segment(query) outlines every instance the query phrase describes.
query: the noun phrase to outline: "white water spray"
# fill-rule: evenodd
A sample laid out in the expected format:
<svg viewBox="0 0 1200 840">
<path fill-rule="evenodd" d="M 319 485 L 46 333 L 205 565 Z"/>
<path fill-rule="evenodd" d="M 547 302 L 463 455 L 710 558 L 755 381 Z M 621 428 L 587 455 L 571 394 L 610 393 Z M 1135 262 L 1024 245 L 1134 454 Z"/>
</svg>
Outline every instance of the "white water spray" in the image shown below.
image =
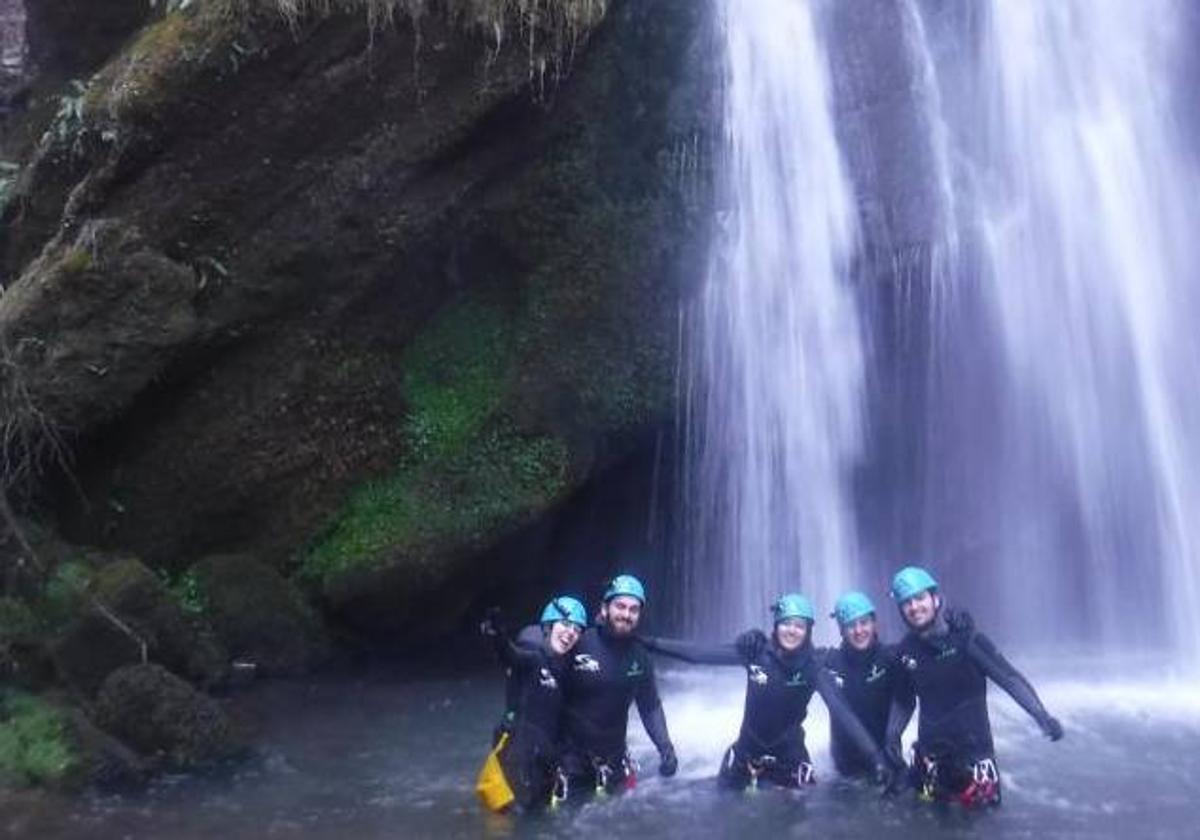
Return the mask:
<svg viewBox="0 0 1200 840">
<path fill-rule="evenodd" d="M 1199 208 L 1195 160 L 1178 115 L 1187 9 L 1182 0 L 1057 0 L 987 0 L 962 16 L 976 31 L 943 33 L 943 54 L 964 53 L 961 43 L 979 37 L 970 61 L 941 69 L 943 88 L 955 93 L 943 106 L 956 143 L 958 221 L 978 243 L 981 266 L 961 265 L 964 276 L 978 271 L 982 324 L 955 326 L 960 351 L 978 355 L 975 382 L 960 382 L 943 396 L 969 403 L 986 388 L 992 416 L 974 415 L 976 435 L 960 435 L 979 452 L 941 449 L 934 459 L 968 459 L 979 466 L 955 492 L 987 499 L 961 527 L 959 541 L 983 535 L 998 566 L 993 577 L 1009 623 L 1043 639 L 1073 636 L 1098 641 L 1107 649 L 1135 645 L 1195 653 L 1200 647 L 1195 615 L 1200 606 L 1200 545 L 1186 519 L 1200 505 L 1200 337 L 1192 323 L 1200 310 L 1199 256 L 1193 226 Z M 945 15 L 943 6 L 923 2 L 930 14 Z"/>
<path fill-rule="evenodd" d="M 691 543 L 690 574 L 704 576 L 690 586 L 697 632 L 731 631 L 764 622 L 771 600 L 781 592 L 802 589 L 822 612 L 852 579 L 857 543 L 848 481 L 862 446 L 863 339 L 846 269 L 856 244 L 855 206 L 834 134 L 827 60 L 816 31 L 811 4 L 805 0 L 721 0 L 718 4 L 725 64 L 723 186 L 727 202 L 698 316 L 699 344 L 691 356 L 700 385 L 689 411 L 690 453 L 697 470 L 690 490 Z"/>
</svg>

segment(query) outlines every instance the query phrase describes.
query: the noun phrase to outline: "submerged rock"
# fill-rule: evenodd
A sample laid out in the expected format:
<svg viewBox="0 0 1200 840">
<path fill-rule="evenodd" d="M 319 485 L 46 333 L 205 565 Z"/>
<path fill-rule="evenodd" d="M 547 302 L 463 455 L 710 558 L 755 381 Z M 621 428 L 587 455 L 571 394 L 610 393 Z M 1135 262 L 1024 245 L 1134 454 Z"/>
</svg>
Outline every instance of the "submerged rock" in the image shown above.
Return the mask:
<svg viewBox="0 0 1200 840">
<path fill-rule="evenodd" d="M 209 557 L 194 565 L 188 573 L 195 578 L 197 593 L 206 618 L 233 658 L 254 664 L 256 673 L 271 676 L 301 675 L 324 661 L 329 653 L 329 640 L 319 616 L 309 607 L 300 591 L 270 567 L 245 554 Z"/>
<path fill-rule="evenodd" d="M 127 666 L 112 673 L 102 685 L 96 703 L 96 721 L 103 729 L 144 755 L 160 757 L 169 768 L 183 769 L 201 767 L 239 756 L 246 750 L 244 744 L 219 704 L 161 666 L 149 664 Z"/>
</svg>

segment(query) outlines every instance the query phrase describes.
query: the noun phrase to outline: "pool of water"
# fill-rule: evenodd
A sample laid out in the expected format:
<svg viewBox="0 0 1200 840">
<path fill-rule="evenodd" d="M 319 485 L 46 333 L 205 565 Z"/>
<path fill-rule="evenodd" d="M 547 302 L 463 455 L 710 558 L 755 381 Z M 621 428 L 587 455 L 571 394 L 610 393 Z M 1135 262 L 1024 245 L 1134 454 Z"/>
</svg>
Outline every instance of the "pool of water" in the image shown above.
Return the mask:
<svg viewBox="0 0 1200 840">
<path fill-rule="evenodd" d="M 636 790 L 524 819 L 484 814 L 470 790 L 501 701 L 501 680 L 491 673 L 420 677 L 392 669 L 353 676 L 263 685 L 237 700 L 238 713 L 256 725 L 263 754 L 234 773 L 218 777 L 170 776 L 137 795 L 92 795 L 71 799 L 31 794 L 0 799 L 0 834 L 17 837 L 239 838 L 244 837 L 532 837 L 683 836 L 960 837 L 984 832 L 993 837 L 1191 837 L 1200 811 L 1200 684 L 1165 678 L 1115 682 L 1101 676 L 1036 680 L 1048 707 L 1063 720 L 1069 735 L 1061 743 L 1049 744 L 1016 706 L 993 690 L 992 711 L 1005 787 L 1005 805 L 988 813 L 966 813 L 957 808 L 918 805 L 908 796 L 884 801 L 869 786 L 837 780 L 827 756 L 827 718 L 816 700 L 809 731 L 821 783 L 805 791 L 719 792 L 713 780 L 720 755 L 735 733 L 740 714 L 742 679 L 731 669 L 686 668 L 660 675 L 668 720 L 682 761 L 678 777 L 658 779 L 653 749 L 636 723 L 631 726 L 631 745 L 645 769 Z"/>
</svg>

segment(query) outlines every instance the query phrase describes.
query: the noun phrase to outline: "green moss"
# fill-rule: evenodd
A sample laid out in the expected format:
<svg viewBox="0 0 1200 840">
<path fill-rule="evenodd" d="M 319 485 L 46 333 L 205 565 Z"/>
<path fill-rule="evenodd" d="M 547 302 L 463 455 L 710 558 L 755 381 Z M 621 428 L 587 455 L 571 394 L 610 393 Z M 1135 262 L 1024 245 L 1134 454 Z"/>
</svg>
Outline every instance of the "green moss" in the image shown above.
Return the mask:
<svg viewBox="0 0 1200 840">
<path fill-rule="evenodd" d="M 64 717 L 57 709 L 44 701 L 30 695 L 14 692 L 5 692 L 0 695 L 0 779 L 20 785 L 51 784 L 61 781 L 78 763 L 79 759 L 70 742 Z"/>
<path fill-rule="evenodd" d="M 35 637 L 38 629 L 38 624 L 36 616 L 28 606 L 19 600 L 5 597 L 0 599 L 0 646 L 7 641 L 24 641 Z"/>
<path fill-rule="evenodd" d="M 194 615 L 203 615 L 206 609 L 206 604 L 200 582 L 195 572 L 190 570 L 172 579 L 164 574 L 164 583 L 173 600 L 186 613 Z"/>
<path fill-rule="evenodd" d="M 91 566 L 83 561 L 74 560 L 61 563 L 50 577 L 36 606 L 36 611 L 43 626 L 50 630 L 58 629 L 66 625 L 79 613 L 86 598 L 86 593 L 95 573 Z"/>
<path fill-rule="evenodd" d="M 415 339 L 403 357 L 404 393 L 410 409 L 405 424 L 406 437 L 414 459 L 420 461 L 453 457 L 476 435 L 500 404 L 505 392 L 505 376 L 511 360 L 511 338 L 507 315 L 498 304 L 467 298 L 448 307 Z"/>
<path fill-rule="evenodd" d="M 62 271 L 69 274 L 80 274 L 90 270 L 93 266 L 93 259 L 90 253 L 84 248 L 73 247 L 68 251 L 59 264 Z"/>
<path fill-rule="evenodd" d="M 376 567 L 406 553 L 415 557 L 439 548 L 475 546 L 505 529 L 516 526 L 557 499 L 568 486 L 569 451 L 563 442 L 552 437 L 521 435 L 506 422 L 480 433 L 462 452 L 447 461 L 408 466 L 388 477 L 368 483 L 353 494 L 331 528 L 306 557 L 301 573 L 307 578 L 322 582 L 351 569 Z"/>
</svg>

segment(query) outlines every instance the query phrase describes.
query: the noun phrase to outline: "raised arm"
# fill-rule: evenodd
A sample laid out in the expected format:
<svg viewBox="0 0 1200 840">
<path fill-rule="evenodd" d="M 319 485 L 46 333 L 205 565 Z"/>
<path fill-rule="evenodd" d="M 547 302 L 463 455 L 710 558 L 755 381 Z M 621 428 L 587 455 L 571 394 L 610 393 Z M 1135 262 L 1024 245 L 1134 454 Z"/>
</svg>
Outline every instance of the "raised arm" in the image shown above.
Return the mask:
<svg viewBox="0 0 1200 840">
<path fill-rule="evenodd" d="M 1036 722 L 1046 736 L 1055 741 L 1063 737 L 1063 729 L 1058 720 L 1049 714 L 1032 685 L 998 650 L 988 638 L 979 632 L 970 636 L 968 644 L 968 654 L 986 675 L 1014 699 Z"/>
<path fill-rule="evenodd" d="M 494 649 L 499 659 L 505 666 L 518 670 L 522 670 L 540 665 L 542 660 L 542 654 L 539 648 L 527 646 L 511 639 L 505 635 L 499 633 L 491 637 Z"/>
</svg>

